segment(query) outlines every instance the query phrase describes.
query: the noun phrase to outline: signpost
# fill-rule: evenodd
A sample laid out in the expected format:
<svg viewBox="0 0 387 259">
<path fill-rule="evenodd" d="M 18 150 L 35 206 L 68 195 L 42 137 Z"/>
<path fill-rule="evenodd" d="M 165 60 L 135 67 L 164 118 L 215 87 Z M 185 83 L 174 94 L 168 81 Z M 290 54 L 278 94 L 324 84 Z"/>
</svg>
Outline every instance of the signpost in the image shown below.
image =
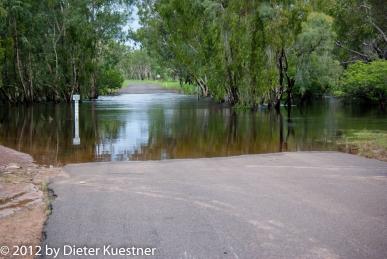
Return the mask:
<svg viewBox="0 0 387 259">
<path fill-rule="evenodd" d="M 79 105 L 80 95 L 73 95 L 72 100 L 73 98 L 74 104 L 74 132 L 73 145 L 80 145 L 79 128 Z"/>
</svg>

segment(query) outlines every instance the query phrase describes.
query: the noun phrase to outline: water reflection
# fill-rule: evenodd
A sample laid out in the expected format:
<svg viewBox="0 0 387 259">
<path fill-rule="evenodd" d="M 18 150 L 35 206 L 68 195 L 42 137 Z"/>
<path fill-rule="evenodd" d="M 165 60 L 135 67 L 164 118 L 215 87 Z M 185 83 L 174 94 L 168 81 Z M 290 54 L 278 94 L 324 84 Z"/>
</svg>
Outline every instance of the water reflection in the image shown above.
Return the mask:
<svg viewBox="0 0 387 259">
<path fill-rule="evenodd" d="M 74 132 L 73 145 L 78 145 L 80 144 L 79 127 L 79 105 L 80 95 L 75 95 L 73 96 L 74 108 Z"/>
<path fill-rule="evenodd" d="M 209 100 L 198 100 L 194 97 L 175 94 L 146 94 L 144 95 L 124 95 L 113 97 L 101 97 L 98 101 L 82 103 L 79 108 L 79 135 L 82 140 L 80 145 L 73 146 L 74 106 L 64 104 L 38 105 L 27 107 L 1 107 L 0 116 L 0 144 L 31 154 L 37 162 L 44 164 L 61 164 L 78 162 L 122 160 L 138 160 L 224 156 L 244 154 L 305 150 L 337 150 L 336 139 L 342 132 L 352 129 L 387 129 L 387 122 L 383 114 L 379 114 L 377 110 L 363 109 L 359 107 L 345 107 L 333 99 L 300 109 L 293 109 L 291 118 L 285 110 L 280 114 L 263 110 L 257 112 L 237 111 L 214 103 Z"/>
</svg>

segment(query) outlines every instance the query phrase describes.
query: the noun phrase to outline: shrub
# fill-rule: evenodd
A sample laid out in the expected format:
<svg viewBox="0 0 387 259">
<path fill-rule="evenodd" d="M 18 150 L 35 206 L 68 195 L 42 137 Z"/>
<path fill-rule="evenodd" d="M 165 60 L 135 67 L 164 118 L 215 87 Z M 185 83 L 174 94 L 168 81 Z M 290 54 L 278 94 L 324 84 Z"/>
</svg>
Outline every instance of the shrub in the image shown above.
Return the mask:
<svg viewBox="0 0 387 259">
<path fill-rule="evenodd" d="M 365 99 L 372 102 L 378 102 L 382 108 L 385 108 L 387 96 L 387 60 L 378 60 L 370 63 L 357 62 L 349 66 L 342 76 L 340 85 L 343 93 L 348 96 Z"/>
<path fill-rule="evenodd" d="M 108 94 L 121 87 L 124 80 L 123 76 L 122 75 L 118 70 L 112 69 L 107 69 L 102 71 L 99 80 L 99 90 L 100 94 Z"/>
</svg>

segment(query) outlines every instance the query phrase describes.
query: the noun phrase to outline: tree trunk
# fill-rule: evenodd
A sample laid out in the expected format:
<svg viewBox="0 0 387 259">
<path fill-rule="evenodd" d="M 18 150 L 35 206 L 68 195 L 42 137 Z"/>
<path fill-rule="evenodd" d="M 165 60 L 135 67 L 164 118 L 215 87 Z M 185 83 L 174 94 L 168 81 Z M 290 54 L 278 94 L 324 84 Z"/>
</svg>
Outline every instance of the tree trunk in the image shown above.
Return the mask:
<svg viewBox="0 0 387 259">
<path fill-rule="evenodd" d="M 280 106 L 281 102 L 280 99 L 282 98 L 277 98 L 279 99 L 276 99 L 274 106 L 274 107 L 277 112 L 280 112 Z"/>
<path fill-rule="evenodd" d="M 22 69 L 22 67 L 19 50 L 18 37 L 18 33 L 17 28 L 16 17 L 14 20 L 14 38 L 15 42 L 14 44 L 16 56 L 16 67 L 18 71 L 19 78 L 23 88 L 24 95 L 23 99 L 27 99 L 28 96 L 26 84 L 24 80 Z"/>
<path fill-rule="evenodd" d="M 207 80 L 206 79 L 204 80 L 201 78 L 197 78 L 196 81 L 198 85 L 201 90 L 201 94 L 203 97 L 207 97 L 209 93 L 207 84 Z"/>
<path fill-rule="evenodd" d="M 33 83 L 33 74 L 32 65 L 31 52 L 29 51 L 28 59 L 29 67 L 28 65 L 29 79 L 29 98 L 32 103 L 34 100 Z"/>
<path fill-rule="evenodd" d="M 291 78 L 287 77 L 288 84 L 287 89 L 287 106 L 289 111 L 291 110 L 292 102 L 292 95 L 293 87 L 295 83 L 295 80 Z"/>
<path fill-rule="evenodd" d="M 93 99 L 97 99 L 98 96 L 96 86 L 96 77 L 95 72 L 93 72 L 91 78 L 91 89 L 90 98 Z"/>
<path fill-rule="evenodd" d="M 278 91 L 275 91 L 274 98 L 274 107 L 277 112 L 281 111 L 280 110 L 280 104 L 282 96 L 284 89 L 284 63 L 283 65 L 284 59 L 284 49 L 282 48 L 278 58 L 277 69 L 278 67 L 279 77 L 279 82 Z"/>
</svg>

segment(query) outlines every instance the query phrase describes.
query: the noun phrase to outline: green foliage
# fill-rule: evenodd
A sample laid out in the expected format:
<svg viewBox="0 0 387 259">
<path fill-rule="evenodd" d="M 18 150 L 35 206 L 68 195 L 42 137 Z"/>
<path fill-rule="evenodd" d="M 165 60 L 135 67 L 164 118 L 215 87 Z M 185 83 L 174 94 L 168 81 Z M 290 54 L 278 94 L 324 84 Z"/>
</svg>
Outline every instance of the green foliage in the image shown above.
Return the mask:
<svg viewBox="0 0 387 259">
<path fill-rule="evenodd" d="M 100 76 L 98 81 L 99 89 L 101 94 L 107 94 L 117 89 L 121 88 L 121 86 L 124 81 L 122 74 L 118 71 L 114 69 L 106 69 L 108 70 L 103 70 Z"/>
<path fill-rule="evenodd" d="M 100 71 L 106 71 L 114 66 L 114 51 L 106 51 L 115 47 L 112 43 L 124 36 L 121 30 L 122 25 L 126 22 L 131 0 L 43 0 L 39 1 L 31 0 L 9 0 L 0 2 L 0 53 L 1 65 L 0 102 L 70 101 L 72 93 L 79 92 L 83 98 L 96 98 L 98 94 L 98 79 Z"/>
<path fill-rule="evenodd" d="M 333 22 L 333 18 L 322 13 L 313 12 L 308 15 L 307 20 L 302 23 L 302 31 L 297 37 L 294 53 L 296 72 L 295 70 L 296 86 L 295 93 L 301 96 L 314 95 L 321 95 L 328 92 L 332 88 L 337 85 L 339 77 L 341 73 L 341 67 L 339 63 L 333 55 L 334 43 L 336 36 L 332 28 Z"/>
<path fill-rule="evenodd" d="M 355 60 L 371 61 L 377 59 L 387 59 L 387 44 L 386 33 L 387 29 L 386 16 L 387 11 L 385 1 L 373 0 L 336 0 L 330 12 L 335 19 L 334 26 L 338 36 L 337 43 L 339 47 L 336 51 L 341 60 L 347 62 L 351 62 Z"/>
<path fill-rule="evenodd" d="M 210 95 L 217 100 L 224 101 L 243 107 L 253 107 L 262 102 L 279 103 L 283 93 L 287 92 L 290 100 L 295 96 L 303 96 L 310 92 L 321 94 L 327 92 L 336 82 L 342 68 L 332 55 L 336 35 L 333 31 L 333 18 L 318 11 L 329 10 L 329 4 L 322 1 L 243 1 L 231 0 L 226 2 L 217 0 L 194 1 L 182 0 L 157 0 L 155 1 L 141 1 L 139 8 L 143 28 L 138 32 L 138 37 L 151 55 L 155 57 L 158 63 L 176 72 L 179 77 L 190 77 L 200 87 L 202 95 Z"/>
<path fill-rule="evenodd" d="M 261 73 L 260 64 L 264 64 L 264 53 L 258 49 L 263 46 L 262 28 L 257 10 L 258 2 L 250 2 L 230 1 L 226 3 L 219 1 L 194 1 L 160 0 L 153 4 L 140 6 L 144 28 L 138 33 L 143 44 L 153 56 L 157 57 L 159 63 L 169 68 L 179 77 L 196 83 L 204 96 L 211 94 L 215 99 L 224 100 L 235 103 L 241 100 L 252 105 L 257 103 L 262 80 L 258 79 Z"/>
<path fill-rule="evenodd" d="M 255 107 L 261 103 L 267 103 L 278 108 L 285 95 L 289 108 L 294 100 L 312 96 L 320 96 L 336 88 L 343 67 L 360 59 L 366 62 L 387 58 L 387 44 L 385 14 L 386 5 L 380 0 L 347 0 L 273 1 L 257 0 L 251 1 L 229 0 L 78 0 L 8 0 L 0 2 L 0 102 L 70 101 L 72 93 L 78 92 L 85 98 L 96 98 L 99 93 L 106 93 L 117 87 L 122 80 L 121 75 L 128 79 L 155 80 L 159 74 L 162 80 L 179 79 L 180 85 L 195 85 L 202 95 L 243 107 Z M 351 96 L 363 96 L 370 100 L 382 100 L 384 93 L 372 75 L 379 73 L 380 66 L 374 67 L 373 62 L 362 80 L 352 75 L 357 65 L 350 66 L 343 79 L 343 92 Z M 127 35 L 122 30 L 128 19 L 132 2 L 137 2 L 142 27 L 132 37 L 141 42 L 141 49 L 131 49 L 120 43 Z M 356 78 L 356 83 L 346 84 Z"/>
<path fill-rule="evenodd" d="M 341 79 L 341 90 L 347 95 L 352 97 L 361 98 L 372 101 L 377 102 L 384 107 L 386 103 L 387 99 L 387 60 L 377 60 L 368 64 L 363 62 L 357 62 L 354 64 L 350 65 L 343 75 Z"/>
<path fill-rule="evenodd" d="M 132 50 L 128 49 L 123 54 L 120 59 L 120 61 L 117 66 L 126 79 L 143 80 L 156 79 L 158 75 L 162 78 L 165 79 L 170 77 L 170 71 L 160 66 L 155 59 L 155 58 L 149 55 L 146 50 L 142 49 L 136 49 Z"/>
</svg>

